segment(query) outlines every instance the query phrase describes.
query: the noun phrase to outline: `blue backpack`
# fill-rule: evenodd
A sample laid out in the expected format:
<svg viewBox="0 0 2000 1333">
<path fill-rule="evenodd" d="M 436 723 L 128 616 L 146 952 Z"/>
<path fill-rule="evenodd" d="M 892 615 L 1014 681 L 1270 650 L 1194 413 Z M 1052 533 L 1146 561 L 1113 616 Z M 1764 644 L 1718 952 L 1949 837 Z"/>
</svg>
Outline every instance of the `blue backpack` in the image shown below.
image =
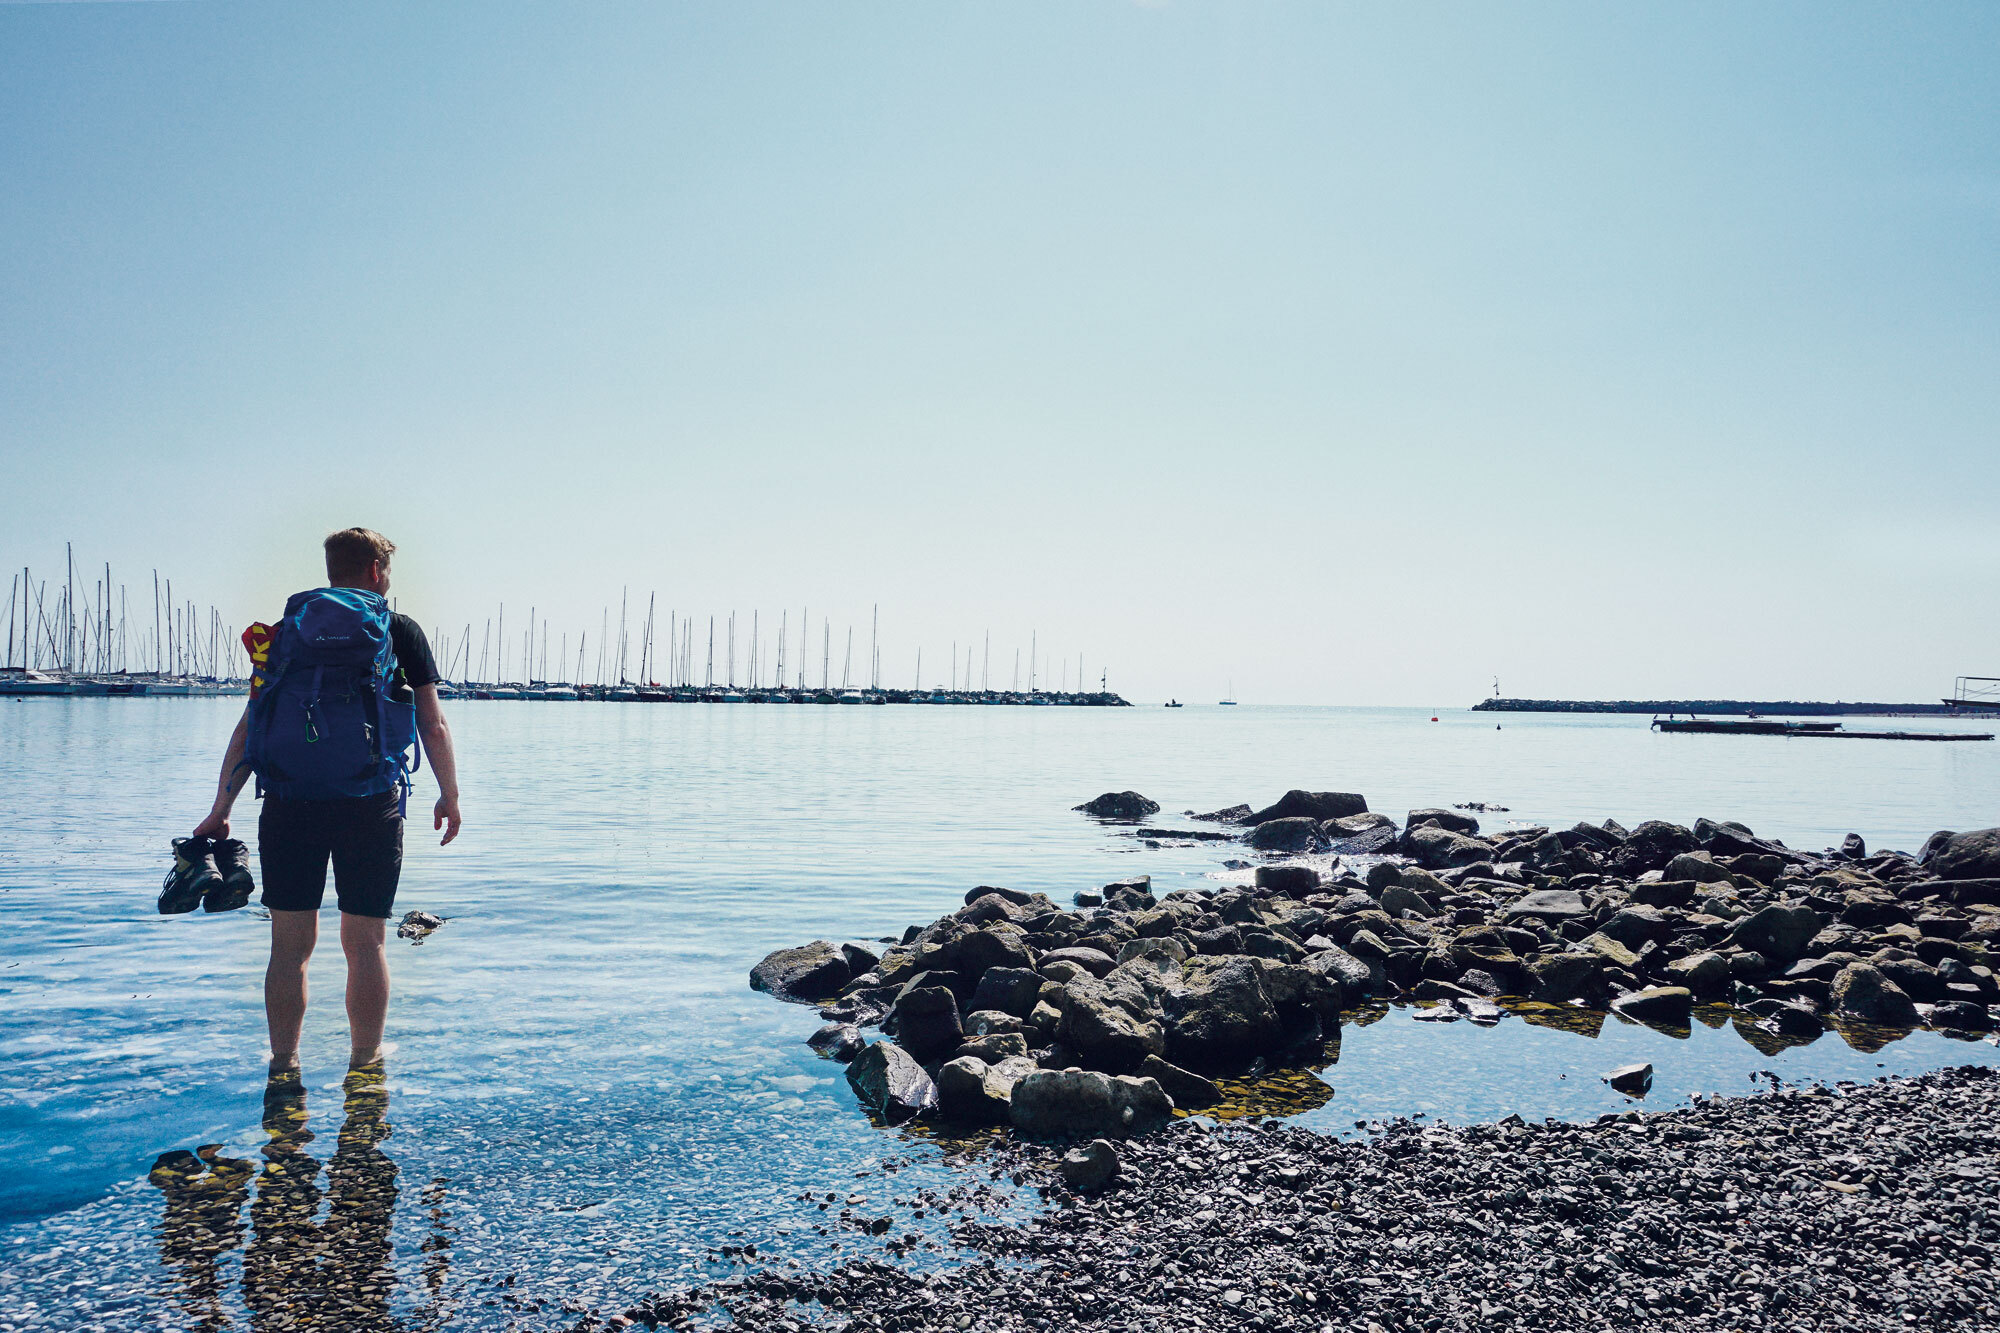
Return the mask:
<svg viewBox="0 0 2000 1333">
<path fill-rule="evenodd" d="M 406 803 L 411 777 L 420 763 L 413 692 L 397 699 L 396 666 L 387 601 L 375 592 L 351 588 L 321 588 L 292 595 L 276 630 L 261 689 L 251 705 L 244 763 L 257 774 L 257 795 L 270 793 L 287 800 L 322 800 L 371 796 L 397 789 Z"/>
</svg>

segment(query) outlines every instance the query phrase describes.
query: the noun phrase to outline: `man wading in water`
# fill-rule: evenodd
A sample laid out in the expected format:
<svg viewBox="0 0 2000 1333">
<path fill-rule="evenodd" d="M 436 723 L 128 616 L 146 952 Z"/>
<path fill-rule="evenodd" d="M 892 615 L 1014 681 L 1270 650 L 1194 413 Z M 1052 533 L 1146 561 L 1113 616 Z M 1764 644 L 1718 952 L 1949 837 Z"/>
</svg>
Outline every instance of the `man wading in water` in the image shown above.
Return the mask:
<svg viewBox="0 0 2000 1333">
<path fill-rule="evenodd" d="M 461 828 L 455 757 L 436 689 L 439 676 L 427 638 L 413 619 L 387 610 L 393 543 L 374 531 L 351 527 L 324 541 L 328 587 L 294 595 L 277 630 L 253 625 L 245 644 L 269 642 L 269 660 L 258 662 L 250 701 L 229 742 L 212 811 L 191 837 L 221 843 L 229 838 L 229 814 L 245 781 L 254 770 L 264 804 L 258 824 L 264 905 L 270 910 L 273 942 L 264 988 L 274 1075 L 295 1072 L 307 996 L 307 963 L 314 949 L 329 860 L 333 869 L 348 976 L 346 998 L 351 1037 L 350 1070 L 378 1066 L 389 992 L 386 934 L 401 870 L 404 809 L 414 759 L 407 754 L 419 738 L 440 787 L 433 820 L 448 845 Z"/>
</svg>

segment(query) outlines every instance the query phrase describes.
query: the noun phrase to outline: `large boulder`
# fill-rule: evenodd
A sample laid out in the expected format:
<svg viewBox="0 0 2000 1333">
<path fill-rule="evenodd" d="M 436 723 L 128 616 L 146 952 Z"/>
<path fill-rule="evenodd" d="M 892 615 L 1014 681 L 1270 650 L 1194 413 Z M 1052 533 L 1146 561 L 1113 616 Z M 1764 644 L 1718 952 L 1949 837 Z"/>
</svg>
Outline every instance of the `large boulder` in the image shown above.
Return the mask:
<svg viewBox="0 0 2000 1333">
<path fill-rule="evenodd" d="M 2000 827 L 1951 834 L 1935 852 L 1927 867 L 1937 878 L 1951 880 L 2000 878 Z"/>
<path fill-rule="evenodd" d="M 1400 836 L 1394 821 L 1385 819 L 1382 823 L 1356 834 L 1344 833 L 1336 826 L 1351 823 L 1351 820 L 1329 821 L 1321 825 L 1321 835 L 1327 840 L 1330 850 L 1345 855 L 1373 855 L 1392 851 Z"/>
<path fill-rule="evenodd" d="M 1595 997 L 1602 988 L 1605 961 L 1599 954 L 1593 953 L 1544 953 L 1531 958 L 1526 965 L 1531 998 L 1559 1003 Z"/>
<path fill-rule="evenodd" d="M 1728 994 L 1732 978 L 1727 960 L 1721 954 L 1711 951 L 1703 951 L 1668 963 L 1666 970 L 1667 977 L 1674 984 L 1688 989 L 1696 998 L 1705 1000 L 1723 998 Z"/>
<path fill-rule="evenodd" d="M 1630 870 L 1639 871 L 1664 868 L 1676 855 L 1697 849 L 1695 836 L 1685 827 L 1659 820 L 1647 820 L 1631 830 L 1619 853 L 1619 865 Z"/>
<path fill-rule="evenodd" d="M 1032 954 L 1019 927 L 1004 921 L 973 931 L 956 940 L 956 959 L 959 970 L 971 976 L 978 976 L 989 968 L 1030 968 L 1033 963 Z"/>
<path fill-rule="evenodd" d="M 848 1066 L 847 1077 L 861 1104 L 891 1123 L 897 1123 L 936 1109 L 938 1102 L 938 1092 L 935 1084 L 916 1059 L 894 1042 L 878 1041 L 869 1046 Z"/>
<path fill-rule="evenodd" d="M 1618 941 L 1636 952 L 1648 942 L 1663 942 L 1672 936 L 1677 927 L 1677 921 L 1657 908 L 1639 905 L 1622 908 L 1613 914 L 1599 927 L 1600 933 Z"/>
<path fill-rule="evenodd" d="M 1729 871 L 1715 862 L 1707 850 L 1676 854 L 1663 869 L 1663 879 L 1670 881 L 1692 881 L 1698 883 L 1713 883 L 1730 881 Z"/>
<path fill-rule="evenodd" d="M 1705 818 L 1699 818 L 1692 831 L 1694 839 L 1700 847 L 1717 856 L 1755 854 L 1765 850 L 1768 845 L 1758 839 L 1748 827 L 1733 821 L 1718 822 Z"/>
<path fill-rule="evenodd" d="M 990 890 L 955 912 L 953 918 L 970 926 L 976 927 L 1001 922 L 1017 924 L 1047 912 L 1056 910 L 1055 904 L 1048 902 L 1037 904 L 1024 904 L 1009 896 L 1013 891 Z"/>
<path fill-rule="evenodd" d="M 1041 956 L 1040 969 L 1044 976 L 1053 975 L 1052 968 L 1054 964 L 1069 963 L 1095 976 L 1101 977 L 1108 974 L 1117 964 L 1115 958 L 1101 950 L 1085 946 L 1072 946 L 1049 951 Z"/>
<path fill-rule="evenodd" d="M 1108 792 L 1073 809 L 1100 819 L 1128 821 L 1136 821 L 1158 813 L 1161 807 L 1158 803 L 1134 791 Z"/>
<path fill-rule="evenodd" d="M 1007 1057 L 993 1063 L 968 1055 L 955 1058 L 940 1067 L 936 1080 L 938 1105 L 941 1115 L 954 1120 L 995 1124 L 1006 1123 L 1009 1117 L 1012 1090 L 1020 1079 L 1037 1070 L 1034 1060 L 1019 1056 Z"/>
<path fill-rule="evenodd" d="M 1432 825 L 1425 825 L 1405 832 L 1397 844 L 1398 851 L 1414 860 L 1424 869 L 1435 870 L 1468 865 L 1494 859 L 1495 850 L 1492 844 Z"/>
<path fill-rule="evenodd" d="M 1276 802 L 1245 817 L 1244 823 L 1255 825 L 1286 818 L 1304 817 L 1320 822 L 1364 814 L 1368 808 L 1365 798 L 1359 794 L 1339 792 L 1311 792 L 1295 789 L 1288 792 Z"/>
<path fill-rule="evenodd" d="M 1410 911 L 1423 918 L 1429 918 L 1437 915 L 1438 908 L 1415 890 L 1399 882 L 1383 889 L 1380 896 L 1380 908 L 1393 918 L 1400 918 Z"/>
<path fill-rule="evenodd" d="M 1031 1012 L 1039 995 L 1044 978 L 1030 968 L 992 967 L 982 974 L 968 1006 L 968 1011 L 994 1010 L 1024 1018 Z"/>
<path fill-rule="evenodd" d="M 1779 903 L 1766 906 L 1738 922 L 1730 937 L 1736 946 L 1788 964 L 1802 957 L 1807 946 L 1822 926 L 1819 916 L 1812 908 L 1800 904 Z"/>
<path fill-rule="evenodd" d="M 964 1040 L 959 1011 L 952 991 L 943 987 L 927 986 L 905 990 L 897 996 L 884 1022 L 884 1029 L 896 1037 L 898 1044 L 921 1062 L 927 1062 L 957 1048 Z"/>
<path fill-rule="evenodd" d="M 1150 889 L 1150 876 L 1139 876 L 1102 886 L 1103 905 L 1119 910 L 1134 911 L 1153 908 L 1157 903 Z"/>
<path fill-rule="evenodd" d="M 1307 816 L 1296 816 L 1260 822 L 1244 835 L 1245 843 L 1260 851 L 1287 853 L 1313 850 L 1320 845 L 1319 822 Z"/>
<path fill-rule="evenodd" d="M 1334 1001 L 1335 1011 L 1356 1006 L 1371 996 L 1376 988 L 1376 976 L 1366 963 L 1339 947 L 1330 947 L 1309 953 L 1301 965 L 1321 979 L 1325 986 L 1338 986 L 1338 993 Z"/>
<path fill-rule="evenodd" d="M 1410 811 L 1405 822 L 1405 828 L 1413 828 L 1428 823 L 1455 832 L 1468 835 L 1476 835 L 1479 831 L 1478 821 L 1469 815 L 1443 808 L 1425 808 Z"/>
<path fill-rule="evenodd" d="M 1547 889 L 1528 892 L 1504 909 L 1503 920 L 1533 918 L 1555 923 L 1587 915 L 1590 910 L 1578 891 L 1570 889 Z"/>
<path fill-rule="evenodd" d="M 1097 1071 L 1070 1069 L 1066 1070 L 1039 1070 L 1022 1077 L 1013 1087 L 1010 1102 L 1010 1122 L 1017 1131 L 1034 1138 L 1067 1139 L 1128 1136 L 1147 1132 L 1167 1124 L 1174 1108 L 1171 1100 L 1155 1079 L 1108 1075 Z"/>
<path fill-rule="evenodd" d="M 1637 953 L 1622 942 L 1601 932 L 1595 932 L 1581 940 L 1582 948 L 1595 952 L 1604 962 L 1635 973 L 1640 965 Z"/>
<path fill-rule="evenodd" d="M 1878 968 L 1868 963 L 1853 963 L 1843 967 L 1831 984 L 1831 1006 L 1835 1015 L 1858 1022 L 1888 1026 L 1915 1027 L 1920 1020 L 1911 998 Z"/>
<path fill-rule="evenodd" d="M 1319 872 L 1313 865 L 1297 863 L 1257 866 L 1254 878 L 1255 887 L 1278 894 L 1301 898 L 1307 897 L 1319 887 Z"/>
<path fill-rule="evenodd" d="M 1166 1047 L 1166 1031 L 1156 1005 L 1136 984 L 1130 984 L 1124 976 L 1101 981 L 1084 975 L 1065 984 L 1061 1008 L 1063 1017 L 1057 1035 L 1090 1066 L 1121 1071 L 1133 1068 L 1148 1055 L 1161 1055 Z"/>
<path fill-rule="evenodd" d="M 1203 955 L 1189 961 L 1177 984 L 1163 996 L 1169 1053 L 1174 1062 L 1199 1069 L 1241 1065 L 1278 1045 L 1283 1039 L 1283 1026 L 1262 982 L 1262 970 L 1256 960 L 1240 956 L 1211 957 Z"/>
<path fill-rule="evenodd" d="M 1693 880 L 1658 880 L 1633 883 L 1630 892 L 1632 901 L 1646 906 L 1662 908 L 1686 908 L 1692 903 L 1698 888 L 1697 882 Z"/>
<path fill-rule="evenodd" d="M 832 996 L 851 979 L 853 974 L 848 957 L 840 946 L 824 940 L 817 940 L 804 946 L 773 951 L 750 970 L 749 979 L 752 988 L 792 1002 L 812 1002 Z"/>
<path fill-rule="evenodd" d="M 1324 821 L 1322 833 L 1331 838 L 1355 838 L 1383 829 L 1396 829 L 1396 823 L 1392 817 L 1376 812 L 1365 812 L 1360 814 Z"/>
</svg>

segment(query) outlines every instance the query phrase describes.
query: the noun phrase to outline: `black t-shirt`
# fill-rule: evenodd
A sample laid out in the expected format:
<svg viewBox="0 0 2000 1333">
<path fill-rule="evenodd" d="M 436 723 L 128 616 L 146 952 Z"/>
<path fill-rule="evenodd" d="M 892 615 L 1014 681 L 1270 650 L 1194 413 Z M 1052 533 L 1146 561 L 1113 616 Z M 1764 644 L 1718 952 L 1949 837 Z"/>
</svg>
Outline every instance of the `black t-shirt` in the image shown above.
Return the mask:
<svg viewBox="0 0 2000 1333">
<path fill-rule="evenodd" d="M 441 678 L 427 637 L 417 622 L 406 614 L 394 613 L 391 618 L 391 637 L 401 682 L 413 690 L 438 683 Z"/>
</svg>

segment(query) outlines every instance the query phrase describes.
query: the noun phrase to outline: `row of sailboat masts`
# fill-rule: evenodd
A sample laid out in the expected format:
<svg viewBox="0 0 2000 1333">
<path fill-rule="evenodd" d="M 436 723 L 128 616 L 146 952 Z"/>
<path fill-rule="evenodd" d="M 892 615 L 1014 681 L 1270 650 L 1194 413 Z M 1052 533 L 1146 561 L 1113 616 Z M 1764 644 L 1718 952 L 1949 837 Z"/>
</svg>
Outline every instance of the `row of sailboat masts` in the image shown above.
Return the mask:
<svg viewBox="0 0 2000 1333">
<path fill-rule="evenodd" d="M 662 626 L 655 593 L 647 593 L 643 619 L 632 625 L 634 605 L 629 587 L 621 591 L 619 625 L 612 627 L 606 604 L 594 644 L 587 631 L 578 633 L 573 657 L 568 630 L 556 633 L 537 606 L 531 606 L 518 650 L 509 641 L 505 603 L 485 622 L 475 645 L 473 623 L 467 622 L 456 636 L 440 626 L 436 631 L 441 677 L 454 682 L 746 689 L 883 689 L 879 605 L 872 608 L 865 681 L 854 676 L 854 626 L 844 626 L 841 671 L 832 671 L 832 619 L 822 614 L 816 686 L 810 651 L 810 607 L 802 609 L 798 628 L 783 611 L 774 636 L 763 630 L 760 611 L 753 610 L 745 627 L 735 611 L 698 619 L 671 607 Z M 993 691 L 991 631 L 974 640 L 953 641 L 949 668 L 932 685 L 958 692 Z M 1027 692 L 1041 692 L 1047 675 L 1059 663 L 1040 655 L 1038 631 L 1032 631 L 1026 664 Z M 1060 691 L 1088 692 L 1084 653 L 1073 658 L 1059 659 Z M 1015 647 L 1009 692 L 1022 691 L 1022 649 Z M 922 647 L 917 648 L 914 689 L 924 689 Z M 738 647 L 747 628 L 747 650 L 739 660 Z M 1101 673 L 1097 688 L 1103 689 L 1109 677 Z"/>
<path fill-rule="evenodd" d="M 150 624 L 132 619 L 128 586 L 114 581 L 109 563 L 104 564 L 101 580 L 86 574 L 87 583 L 79 584 L 72 544 L 66 543 L 64 578 L 53 590 L 27 566 L 11 576 L 6 611 L 5 669 L 75 676 L 151 674 L 156 676 L 221 678 L 234 675 L 241 662 L 234 653 L 237 632 L 213 605 L 201 609 L 193 599 L 176 600 L 172 582 L 153 570 L 153 614 Z"/>
</svg>

